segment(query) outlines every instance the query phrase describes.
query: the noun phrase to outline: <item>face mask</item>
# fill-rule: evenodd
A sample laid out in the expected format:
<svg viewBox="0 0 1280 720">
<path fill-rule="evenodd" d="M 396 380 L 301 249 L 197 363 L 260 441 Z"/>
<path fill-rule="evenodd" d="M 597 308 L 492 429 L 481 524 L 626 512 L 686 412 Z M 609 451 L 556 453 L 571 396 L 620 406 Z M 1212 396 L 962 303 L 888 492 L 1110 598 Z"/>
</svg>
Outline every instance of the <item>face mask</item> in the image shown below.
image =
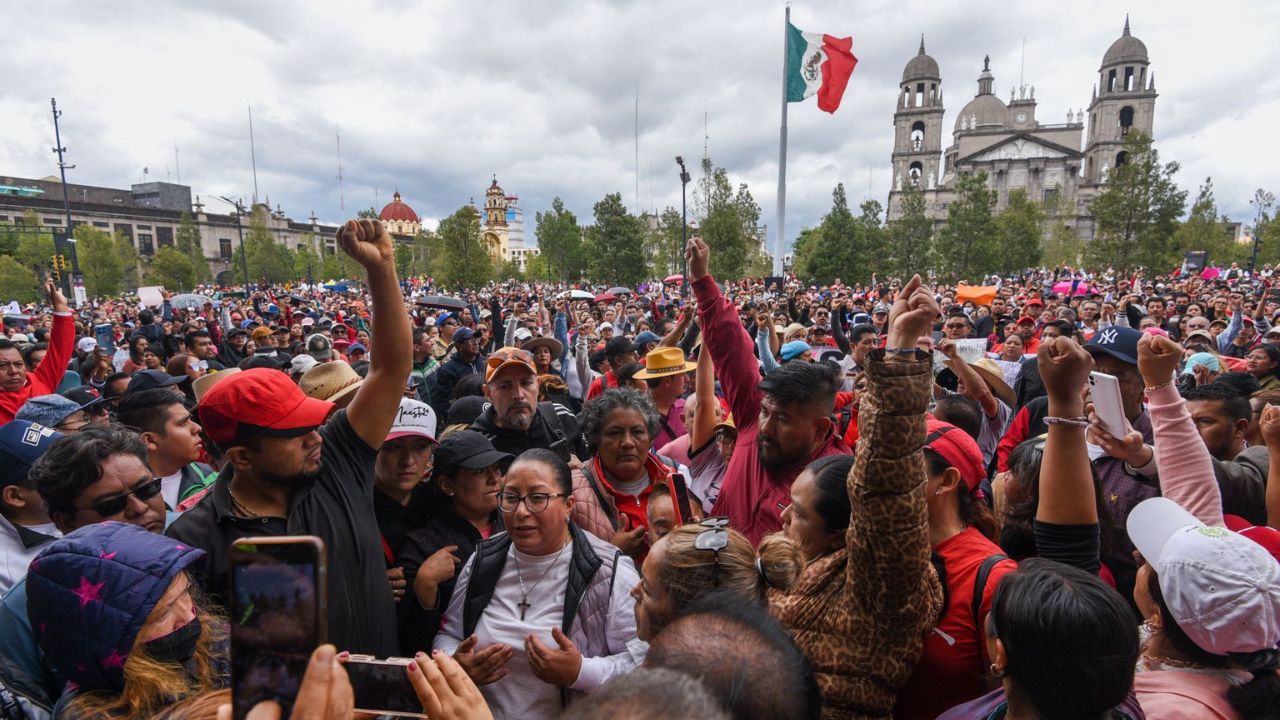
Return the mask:
<svg viewBox="0 0 1280 720">
<path fill-rule="evenodd" d="M 192 621 L 168 634 L 144 643 L 146 653 L 160 662 L 173 663 L 185 663 L 194 655 L 202 629 L 200 619 L 197 615 Z"/>
</svg>

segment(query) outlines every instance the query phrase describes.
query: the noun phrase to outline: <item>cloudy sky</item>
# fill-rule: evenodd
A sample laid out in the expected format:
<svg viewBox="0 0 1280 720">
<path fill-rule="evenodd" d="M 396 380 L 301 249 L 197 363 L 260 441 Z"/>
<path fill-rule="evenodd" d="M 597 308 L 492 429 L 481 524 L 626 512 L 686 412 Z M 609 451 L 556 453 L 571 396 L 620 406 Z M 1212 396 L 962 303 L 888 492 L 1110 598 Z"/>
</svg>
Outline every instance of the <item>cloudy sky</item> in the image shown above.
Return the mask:
<svg viewBox="0 0 1280 720">
<path fill-rule="evenodd" d="M 73 181 L 126 188 L 150 168 L 150 180 L 179 179 L 201 195 L 252 196 L 247 108 L 253 106 L 259 193 L 297 219 L 314 213 L 334 222 L 400 193 L 430 223 L 483 193 L 493 172 L 507 192 L 519 196 L 532 233 L 533 215 L 559 196 L 583 219 L 606 192 L 620 192 L 634 210 L 680 204 L 674 156 L 702 157 L 705 112 L 710 156 L 738 182 L 748 182 L 774 235 L 784 3 L 749 0 L 599 2 L 494 0 L 482 3 L 446 2 L 231 0 L 202 3 L 45 1 L 5 4 L 6 44 L 0 62 L 0 175 L 42 177 L 56 172 L 48 98 L 58 98 Z M 1280 4 L 1239 2 L 1072 2 L 866 0 L 855 2 L 796 2 L 791 20 L 804 30 L 851 36 L 859 64 L 837 114 L 826 115 L 811 101 L 790 105 L 787 235 L 821 219 L 837 181 L 845 183 L 852 201 L 886 196 L 891 180 L 892 118 L 902 66 L 916 53 L 921 33 L 941 68 L 950 129 L 958 109 L 974 94 L 983 55 L 990 53 L 999 96 L 1017 83 L 1025 37 L 1025 83 L 1035 86 L 1042 122 L 1062 122 L 1068 109 L 1086 108 L 1102 56 L 1131 12 L 1133 33 L 1148 45 L 1159 91 L 1154 132 L 1162 157 L 1182 163 L 1179 184 L 1190 190 L 1212 175 L 1221 209 L 1237 220 L 1253 216 L 1248 202 L 1257 186 L 1280 191 L 1275 169 L 1280 163 L 1280 48 L 1274 43 Z M 341 127 L 345 188 L 340 201 L 335 135 Z M 639 85 L 639 197 L 636 192 L 634 114 Z"/>
</svg>

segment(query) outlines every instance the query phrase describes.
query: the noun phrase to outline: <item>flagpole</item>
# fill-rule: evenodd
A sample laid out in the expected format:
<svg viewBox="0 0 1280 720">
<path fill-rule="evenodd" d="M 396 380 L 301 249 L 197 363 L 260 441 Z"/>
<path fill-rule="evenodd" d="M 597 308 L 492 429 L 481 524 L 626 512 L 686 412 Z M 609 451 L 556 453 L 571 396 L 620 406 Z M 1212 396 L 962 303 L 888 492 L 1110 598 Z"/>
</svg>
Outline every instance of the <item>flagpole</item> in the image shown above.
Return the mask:
<svg viewBox="0 0 1280 720">
<path fill-rule="evenodd" d="M 787 89 L 789 48 L 790 6 L 788 3 L 785 10 L 784 35 L 784 56 L 782 65 L 781 102 L 781 114 L 777 202 L 777 223 L 774 246 L 773 273 L 776 277 L 783 275 L 783 265 L 782 244 L 785 233 L 785 213 L 787 129 L 787 114 L 788 106 Z"/>
</svg>

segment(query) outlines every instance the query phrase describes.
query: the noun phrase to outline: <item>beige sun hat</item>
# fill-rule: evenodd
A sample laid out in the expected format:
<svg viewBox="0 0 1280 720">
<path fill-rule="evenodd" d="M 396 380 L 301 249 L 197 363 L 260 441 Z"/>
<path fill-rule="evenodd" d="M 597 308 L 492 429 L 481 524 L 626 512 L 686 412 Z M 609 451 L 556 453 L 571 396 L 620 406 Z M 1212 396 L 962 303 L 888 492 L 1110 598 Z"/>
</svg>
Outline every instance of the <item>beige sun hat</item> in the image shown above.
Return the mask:
<svg viewBox="0 0 1280 720">
<path fill-rule="evenodd" d="M 347 362 L 336 361 L 318 365 L 304 373 L 299 380 L 299 388 L 309 397 L 334 403 L 340 408 L 347 406 L 364 380 Z"/>
<path fill-rule="evenodd" d="M 192 383 L 193 394 L 198 405 L 202 399 L 217 383 L 222 381 L 241 371 L 240 367 L 232 367 L 221 370 L 210 372 L 195 379 Z"/>
</svg>

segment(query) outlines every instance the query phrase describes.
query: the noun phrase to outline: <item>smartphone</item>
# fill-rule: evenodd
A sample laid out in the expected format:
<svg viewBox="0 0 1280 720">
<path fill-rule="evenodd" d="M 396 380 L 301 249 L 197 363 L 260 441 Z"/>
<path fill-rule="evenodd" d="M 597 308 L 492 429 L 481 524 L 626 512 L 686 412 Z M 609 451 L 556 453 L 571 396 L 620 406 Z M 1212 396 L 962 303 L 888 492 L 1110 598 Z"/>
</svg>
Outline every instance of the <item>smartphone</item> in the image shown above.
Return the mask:
<svg viewBox="0 0 1280 720">
<path fill-rule="evenodd" d="M 109 355 L 114 355 L 116 349 L 114 343 L 113 329 L 111 323 L 102 323 L 94 327 L 94 334 L 98 348 L 102 350 Z"/>
<path fill-rule="evenodd" d="M 1126 435 L 1126 426 L 1125 417 L 1118 379 L 1112 375 L 1094 371 L 1089 374 L 1090 394 L 1094 409 L 1104 429 L 1115 438 L 1120 439 Z"/>
<path fill-rule="evenodd" d="M 322 539 L 312 536 L 245 537 L 233 543 L 230 555 L 231 569 L 231 645 L 233 717 L 242 720 L 258 702 L 273 700 L 280 704 L 283 718 L 288 718 L 314 648 L 326 641 L 326 551 Z"/>
<path fill-rule="evenodd" d="M 407 666 L 414 661 L 407 658 L 393 657 L 381 660 L 365 655 L 351 655 L 344 665 L 353 689 L 355 711 L 389 715 L 424 718 L 428 717 L 423 711 L 423 707 L 407 676 Z"/>
</svg>

